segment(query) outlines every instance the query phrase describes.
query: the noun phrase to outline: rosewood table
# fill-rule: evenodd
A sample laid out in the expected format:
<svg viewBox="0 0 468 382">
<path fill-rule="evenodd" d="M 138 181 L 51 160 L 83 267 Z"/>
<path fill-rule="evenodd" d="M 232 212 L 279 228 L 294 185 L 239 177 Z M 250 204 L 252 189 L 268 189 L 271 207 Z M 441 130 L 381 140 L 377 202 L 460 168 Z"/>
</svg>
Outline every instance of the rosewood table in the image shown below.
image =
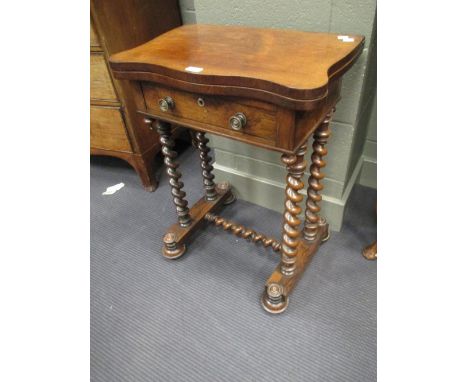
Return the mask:
<svg viewBox="0 0 468 382">
<path fill-rule="evenodd" d="M 364 40 L 363 36 L 304 32 L 297 31 L 197 24 L 176 28 L 136 48 L 113 55 L 109 61 L 115 78 L 126 81 L 134 92 L 144 96 L 137 108 L 147 127 L 159 135 L 178 220 L 168 231 L 163 240 L 163 255 L 170 259 L 176 259 L 185 254 L 189 238 L 206 223 L 210 222 L 238 236 L 263 245 L 281 254 L 279 264 L 266 282 L 261 301 L 263 307 L 270 313 L 282 313 L 288 305 L 289 296 L 320 244 L 330 238 L 327 221 L 319 215 L 323 174 L 321 170 L 325 165 L 324 157 L 327 153 L 325 146 L 330 135 L 329 123 L 336 104 L 340 98 L 341 78 L 357 59 L 363 48 Z M 217 215 L 223 206 L 236 200 L 228 182 L 215 183 L 206 132 L 282 153 L 281 159 L 287 170 L 281 241 L 269 237 Z M 185 126 L 191 130 L 193 141 L 199 151 L 205 196 L 189 209 L 179 170 L 171 130 L 171 124 Z M 305 160 L 307 141 L 312 136 L 313 140 L 304 223 L 300 220 L 303 183 L 302 178 L 307 165 Z"/>
</svg>

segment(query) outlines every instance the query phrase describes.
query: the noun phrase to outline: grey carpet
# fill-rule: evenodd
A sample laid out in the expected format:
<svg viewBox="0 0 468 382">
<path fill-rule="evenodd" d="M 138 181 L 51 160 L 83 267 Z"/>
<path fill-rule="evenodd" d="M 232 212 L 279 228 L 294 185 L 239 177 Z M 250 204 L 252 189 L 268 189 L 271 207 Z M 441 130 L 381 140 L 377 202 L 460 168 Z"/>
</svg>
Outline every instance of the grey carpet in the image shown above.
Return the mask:
<svg viewBox="0 0 468 382">
<path fill-rule="evenodd" d="M 342 232 L 332 234 L 331 240 L 321 248 L 292 295 L 288 309 L 283 315 L 272 316 L 263 311 L 259 302 L 263 284 L 278 263 L 278 255 L 210 226 L 195 238 L 184 257 L 174 262 L 161 257 L 161 241 L 167 227 L 176 220 L 165 173 L 157 191 L 149 194 L 143 190 L 135 173 L 129 166 L 117 159 L 96 157 L 91 159 L 91 381 L 358 381 L 376 381 L 376 262 L 366 261 L 360 254 L 362 246 L 373 241 L 376 235 L 374 209 L 376 191 L 356 185 L 352 193 Z M 239 201 L 223 210 L 221 214 L 280 238 L 280 214 L 243 201 Z M 192 148 L 187 148 L 180 157 L 189 202 L 193 203 L 202 196 L 198 159 Z M 123 181 L 126 186 L 111 197 L 101 195 L 105 188 Z"/>
</svg>

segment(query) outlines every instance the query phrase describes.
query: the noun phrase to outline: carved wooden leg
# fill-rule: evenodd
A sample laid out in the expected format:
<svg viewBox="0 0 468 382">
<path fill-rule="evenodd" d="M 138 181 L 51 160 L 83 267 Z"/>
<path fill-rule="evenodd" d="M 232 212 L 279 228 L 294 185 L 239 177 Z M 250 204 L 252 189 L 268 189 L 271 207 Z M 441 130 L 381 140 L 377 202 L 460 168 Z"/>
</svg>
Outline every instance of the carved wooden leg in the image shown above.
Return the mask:
<svg viewBox="0 0 468 382">
<path fill-rule="evenodd" d="M 214 177 L 211 173 L 213 167 L 211 165 L 211 159 L 208 154 L 209 150 L 206 144 L 209 141 L 204 137 L 204 133 L 199 133 L 191 132 L 192 140 L 192 144 L 200 150 L 201 165 L 206 195 L 193 205 L 191 209 L 187 208 L 188 203 L 185 198 L 186 194 L 182 189 L 184 185 L 180 180 L 182 174 L 177 170 L 179 165 L 175 160 L 178 154 L 173 150 L 174 144 L 172 137 L 170 124 L 162 121 L 154 121 L 148 117 L 148 120 L 155 125 L 160 136 L 160 140 L 165 164 L 167 168 L 167 173 L 170 178 L 171 191 L 176 208 L 178 217 L 178 222 L 172 225 L 164 237 L 163 255 L 167 258 L 172 259 L 176 259 L 182 256 L 186 251 L 186 243 L 194 233 L 207 222 L 206 217 L 212 213 L 217 212 L 223 205 L 227 203 L 232 196 L 231 186 L 228 182 L 214 183 Z"/>
<path fill-rule="evenodd" d="M 192 136 L 199 151 L 200 163 L 202 170 L 203 183 L 205 191 L 205 196 L 206 200 L 215 200 L 217 196 L 216 187 L 214 180 L 214 176 L 212 173 L 213 167 L 211 163 L 212 159 L 209 155 L 210 149 L 207 145 L 209 141 L 206 137 L 204 132 L 195 132 Z"/>
<path fill-rule="evenodd" d="M 321 218 L 319 214 L 320 209 L 319 202 L 323 199 L 319 193 L 323 189 L 323 185 L 319 182 L 325 177 L 321 170 L 327 163 L 322 159 L 327 153 L 325 146 L 330 135 L 329 124 L 334 110 L 332 110 L 316 130 L 313 136 L 314 140 L 313 145 L 313 152 L 311 157 L 310 176 L 308 182 L 307 199 L 306 203 L 305 220 L 303 232 L 304 239 L 308 241 L 314 241 L 316 240 L 319 227 L 326 225 L 327 235 L 321 240 L 325 241 L 329 239 L 328 226 L 324 218 Z"/>
<path fill-rule="evenodd" d="M 205 190 L 205 199 L 209 201 L 215 200 L 217 198 L 216 185 L 214 181 L 214 174 L 212 174 L 213 167 L 211 163 L 212 159 L 210 155 L 209 156 L 210 149 L 206 144 L 210 141 L 206 137 L 204 132 L 191 131 L 192 145 L 199 150 L 199 154 L 201 162 L 202 174 L 203 178 L 203 182 Z M 233 203 L 236 199 L 234 194 L 230 188 L 230 193 L 228 197 L 223 204 L 225 205 Z"/>
<path fill-rule="evenodd" d="M 191 145 L 195 148 L 197 148 L 197 142 L 195 134 L 196 134 L 196 131 L 192 130 L 189 130 L 190 137 L 191 141 Z"/>
<path fill-rule="evenodd" d="M 303 144 L 295 155 L 282 154 L 282 162 L 286 164 L 288 173 L 287 178 L 285 208 L 283 226 L 283 232 L 281 248 L 281 262 L 279 266 L 281 277 L 288 279 L 294 277 L 296 270 L 296 261 L 301 233 L 300 229 L 301 221 L 298 216 L 301 212 L 301 208 L 299 205 L 303 198 L 299 191 L 305 186 L 301 179 L 304 173 L 306 166 L 304 156 L 307 146 Z M 288 304 L 288 296 L 282 281 L 274 273 L 267 283 L 262 299 L 262 305 L 264 309 L 271 313 L 280 313 L 284 311 Z"/>
<path fill-rule="evenodd" d="M 202 198 L 193 205 L 190 210 L 191 219 L 191 224 L 185 227 L 177 223 L 173 224 L 169 229 L 163 240 L 164 241 L 163 254 L 166 258 L 172 259 L 176 259 L 182 256 L 186 249 L 186 243 L 194 233 L 210 220 L 210 217 L 220 209 L 228 198 L 231 193 L 231 186 L 226 182 L 222 182 L 216 185 L 217 196 L 215 200 L 209 201 L 204 197 Z"/>
<path fill-rule="evenodd" d="M 299 193 L 303 186 L 301 179 L 306 166 L 303 157 L 307 148 L 303 145 L 295 155 L 283 155 L 282 160 L 288 167 L 286 197 L 283 232 L 282 253 L 282 260 L 268 279 L 261 300 L 263 308 L 270 313 L 282 313 L 288 305 L 289 297 L 310 261 L 317 251 L 321 243 L 328 239 L 328 225 L 325 220 L 318 215 L 320 208 L 318 204 L 321 199 L 319 192 L 324 187 L 319 183 L 323 176 L 319 170 L 326 165 L 322 158 L 326 155 L 327 151 L 324 147 L 330 134 L 329 125 L 334 108 L 326 117 L 314 134 L 313 152 L 310 173 L 305 216 L 305 222 L 302 237 L 298 228 L 300 221 L 297 215 L 302 211 L 298 204 L 302 201 L 302 197 Z"/>
<path fill-rule="evenodd" d="M 290 276 L 294 273 L 296 266 L 295 266 L 297 250 L 299 243 L 300 232 L 299 227 L 301 221 L 298 216 L 301 212 L 301 208 L 298 204 L 302 201 L 303 197 L 299 192 L 304 186 L 302 179 L 306 166 L 304 159 L 304 155 L 307 147 L 303 144 L 295 155 L 282 154 L 282 162 L 286 164 L 288 172 L 287 179 L 285 207 L 283 228 L 282 245 L 282 250 L 281 271 L 286 276 Z"/>
<path fill-rule="evenodd" d="M 179 165 L 175 160 L 178 154 L 173 149 L 174 145 L 175 145 L 171 135 L 171 125 L 168 123 L 160 121 L 156 121 L 156 126 L 159 134 L 162 147 L 162 152 L 167 170 L 166 171 L 170 178 L 171 191 L 178 216 L 179 225 L 183 227 L 190 225 L 191 219 L 189 212 L 188 203 L 185 198 L 186 194 L 182 189 L 184 185 L 179 179 L 181 178 L 181 173 L 177 170 Z"/>
</svg>

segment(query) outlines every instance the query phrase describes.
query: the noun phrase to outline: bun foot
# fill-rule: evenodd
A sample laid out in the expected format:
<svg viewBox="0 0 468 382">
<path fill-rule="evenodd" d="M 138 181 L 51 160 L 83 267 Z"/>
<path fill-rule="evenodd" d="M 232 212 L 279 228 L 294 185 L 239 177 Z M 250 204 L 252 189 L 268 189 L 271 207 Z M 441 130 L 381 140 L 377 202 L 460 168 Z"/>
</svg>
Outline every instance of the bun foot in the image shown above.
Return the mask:
<svg viewBox="0 0 468 382">
<path fill-rule="evenodd" d="M 284 288 L 279 284 L 271 284 L 266 287 L 261 300 L 262 307 L 269 313 L 274 314 L 278 314 L 284 312 L 288 306 L 289 300 L 288 296 L 283 296 Z"/>
<path fill-rule="evenodd" d="M 224 200 L 223 205 L 227 205 L 231 204 L 235 202 L 237 198 L 236 197 L 232 191 L 231 186 L 229 182 L 224 181 L 217 184 L 217 188 L 222 191 L 229 190 L 229 195 L 225 201 Z"/>
<path fill-rule="evenodd" d="M 231 190 L 230 195 L 226 200 L 225 200 L 223 204 L 225 205 L 229 205 L 233 203 L 238 199 L 236 197 L 232 192 Z"/>
<path fill-rule="evenodd" d="M 184 244 L 178 244 L 176 235 L 173 233 L 167 233 L 164 237 L 163 239 L 164 245 L 162 250 L 163 254 L 163 256 L 169 259 L 176 259 L 180 257 L 185 253 L 186 249 L 186 245 Z"/>
<path fill-rule="evenodd" d="M 377 241 L 375 241 L 375 242 L 364 248 L 362 252 L 363 257 L 367 259 L 368 260 L 376 260 L 377 258 Z"/>
<path fill-rule="evenodd" d="M 322 238 L 321 242 L 323 243 L 327 242 L 330 238 L 330 233 L 328 229 L 327 228 L 326 236 L 323 238 Z"/>
</svg>

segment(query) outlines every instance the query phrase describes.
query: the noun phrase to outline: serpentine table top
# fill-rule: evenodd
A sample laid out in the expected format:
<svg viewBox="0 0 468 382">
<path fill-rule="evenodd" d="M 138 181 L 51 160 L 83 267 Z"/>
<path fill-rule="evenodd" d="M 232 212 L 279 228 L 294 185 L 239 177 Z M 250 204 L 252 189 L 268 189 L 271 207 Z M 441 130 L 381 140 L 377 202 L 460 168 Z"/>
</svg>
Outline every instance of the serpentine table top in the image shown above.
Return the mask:
<svg viewBox="0 0 468 382">
<path fill-rule="evenodd" d="M 195 24 L 178 27 L 136 48 L 113 55 L 110 61 L 115 77 L 120 79 L 145 80 L 161 83 L 174 88 L 207 94 L 240 96 L 253 98 L 300 110 L 310 110 L 317 101 L 326 97 L 329 84 L 333 79 L 341 76 L 351 67 L 362 51 L 364 44 L 364 37 L 360 36 L 245 27 Z"/>
</svg>

